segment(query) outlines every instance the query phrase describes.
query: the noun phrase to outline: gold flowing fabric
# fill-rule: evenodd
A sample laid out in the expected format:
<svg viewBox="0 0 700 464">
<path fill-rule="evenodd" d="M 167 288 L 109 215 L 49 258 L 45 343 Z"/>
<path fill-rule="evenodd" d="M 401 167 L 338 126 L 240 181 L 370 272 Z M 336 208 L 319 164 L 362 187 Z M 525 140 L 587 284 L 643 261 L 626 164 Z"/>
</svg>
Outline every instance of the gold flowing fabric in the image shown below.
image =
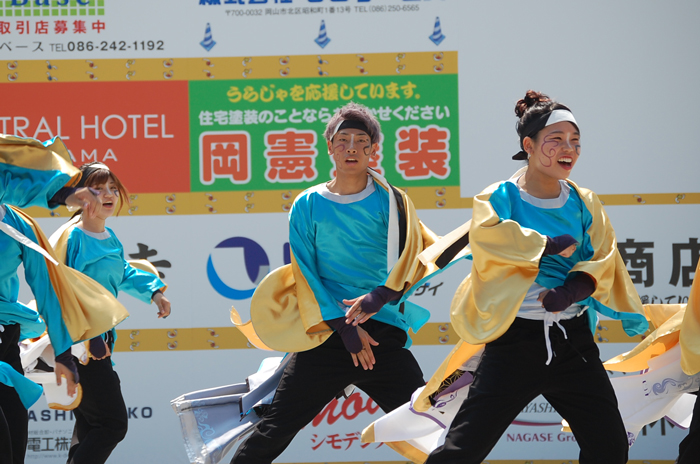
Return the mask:
<svg viewBox="0 0 700 464">
<path fill-rule="evenodd" d="M 690 376 L 700 372 L 700 282 L 700 261 L 695 269 L 695 276 L 681 326 L 680 336 L 681 350 L 681 366 L 683 371 Z"/>
<path fill-rule="evenodd" d="M 507 220 L 501 221 L 488 200 L 501 183 L 496 183 L 474 198 L 474 209 L 470 233 L 474 264 L 471 273 L 458 288 L 451 306 L 451 318 L 457 332 L 464 341 L 473 344 L 487 343 L 500 337 L 514 320 L 528 290 L 534 282 L 539 271 L 539 262 L 546 244 L 546 238 L 534 230 L 522 228 L 515 221 Z M 644 314 L 641 302 L 618 251 L 614 231 L 600 202 L 593 191 L 580 188 L 571 181 L 567 181 L 578 193 L 592 217 L 592 223 L 587 233 L 590 237 L 594 253 L 590 260 L 576 264 L 570 272 L 585 272 L 596 280 L 596 290 L 591 297 L 618 312 Z"/>
<path fill-rule="evenodd" d="M 490 186 L 474 198 L 472 221 L 470 231 L 470 243 L 473 261 L 472 271 L 457 289 L 451 305 L 451 321 L 461 339 L 471 344 L 478 345 L 497 339 L 506 331 L 514 319 L 520 306 L 539 271 L 539 262 L 546 243 L 546 238 L 533 230 L 521 228 L 517 222 L 510 220 L 501 221 L 489 201 L 490 196 L 501 184 L 500 182 Z"/>
<path fill-rule="evenodd" d="M 59 259 L 43 232 L 33 219 L 17 208 L 7 205 L 15 211 L 33 230 L 39 245 L 58 261 L 58 265 L 47 262 L 48 274 L 61 307 L 63 320 L 74 343 L 80 341 L 91 339 L 108 331 L 127 318 L 129 314 L 122 304 L 100 284 L 89 277 L 65 265 L 65 244 L 63 244 L 63 259 Z"/>
<path fill-rule="evenodd" d="M 285 352 L 294 352 L 305 351 L 319 346 L 332 334 L 332 330 L 323 320 L 320 307 L 308 283 L 299 268 L 292 253 L 291 264 L 280 267 L 266 276 L 255 291 L 251 301 L 251 321 L 243 323 L 235 308 L 231 308 L 231 321 L 248 339 L 252 345 L 262 349 L 270 349 Z M 419 221 L 414 207 L 410 199 L 404 192 L 397 190 L 401 196 L 406 216 L 407 229 L 405 246 L 402 253 L 393 267 L 384 285 L 394 290 L 401 291 L 411 286 L 427 275 L 427 267 L 417 259 L 420 253 L 435 242 L 437 236 Z M 380 182 L 375 183 L 389 192 L 390 196 L 394 194 L 392 190 Z"/>
<path fill-rule="evenodd" d="M 159 273 L 156 267 L 149 261 L 145 259 L 137 259 L 135 260 L 127 260 L 127 263 L 134 268 L 151 274 L 159 277 Z M 167 283 L 162 287 L 160 288 L 161 292 L 165 292 L 167 288 Z"/>
<path fill-rule="evenodd" d="M 650 360 L 665 353 L 678 344 L 681 343 L 681 369 L 688 375 L 694 375 L 700 372 L 700 285 L 698 276 L 700 275 L 700 262 L 695 271 L 695 278 L 691 287 L 689 299 L 687 304 L 666 304 L 644 305 L 645 314 L 656 329 L 632 350 L 612 358 L 604 363 L 606 370 L 624 372 L 633 372 L 647 369 Z"/>
<path fill-rule="evenodd" d="M 74 226 L 80 222 L 81 218 L 79 215 L 72 218 L 64 224 L 53 234 L 49 240 L 49 242 L 52 247 L 59 262 L 65 265 L 67 250 L 69 232 Z"/>
<path fill-rule="evenodd" d="M 592 216 L 593 222 L 588 232 L 595 255 L 590 260 L 577 263 L 570 272 L 585 272 L 596 280 L 596 289 L 591 297 L 618 312 L 644 314 L 641 301 L 627 270 L 623 259 L 618 251 L 616 237 L 613 229 L 600 201 L 595 193 L 587 189 L 579 188 L 573 181 L 568 181 L 578 192 Z"/>
<path fill-rule="evenodd" d="M 65 185 L 71 187 L 77 184 L 81 176 L 80 170 L 73 166 L 68 150 L 58 136 L 51 145 L 45 146 L 37 140 L 28 138 L 23 138 L 10 135 L 0 134 L 0 163 L 3 163 L 40 171 L 56 170 L 71 175 L 71 181 Z"/>
<path fill-rule="evenodd" d="M 292 263 L 276 269 L 265 277 L 256 289 L 251 301 L 251 320 L 244 324 L 233 306 L 231 310 L 231 321 L 248 339 L 251 344 L 261 349 L 289 352 L 306 351 L 322 344 L 332 333 L 332 329 L 320 319 L 320 310 L 308 284 L 300 271 L 298 279 L 292 269 L 297 265 L 292 254 Z"/>
</svg>

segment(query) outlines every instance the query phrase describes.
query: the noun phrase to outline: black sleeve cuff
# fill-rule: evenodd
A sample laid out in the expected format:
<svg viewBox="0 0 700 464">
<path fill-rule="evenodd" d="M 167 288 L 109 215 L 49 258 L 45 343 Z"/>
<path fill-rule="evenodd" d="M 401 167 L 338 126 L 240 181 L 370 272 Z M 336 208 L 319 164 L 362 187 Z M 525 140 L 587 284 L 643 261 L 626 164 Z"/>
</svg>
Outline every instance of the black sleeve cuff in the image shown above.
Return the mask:
<svg viewBox="0 0 700 464">
<path fill-rule="evenodd" d="M 79 383 L 79 377 L 76 364 L 73 355 L 72 357 L 71 347 L 69 349 L 55 357 L 55 362 L 59 363 L 67 367 L 74 375 L 75 383 Z"/>
<path fill-rule="evenodd" d="M 375 314 L 385 305 L 389 302 L 399 299 L 404 293 L 400 291 L 395 291 L 384 286 L 379 286 L 363 298 L 361 305 L 362 311 L 368 314 Z"/>
<path fill-rule="evenodd" d="M 60 205 L 66 205 L 66 199 L 72 194 L 79 189 L 71 187 L 63 187 L 49 200 L 48 205 L 50 208 L 54 208 Z"/>
<path fill-rule="evenodd" d="M 347 350 L 351 353 L 356 354 L 360 352 L 363 348 L 361 339 L 360 339 L 357 327 L 351 324 L 346 324 L 344 317 L 324 321 L 333 329 L 338 332 Z"/>
</svg>

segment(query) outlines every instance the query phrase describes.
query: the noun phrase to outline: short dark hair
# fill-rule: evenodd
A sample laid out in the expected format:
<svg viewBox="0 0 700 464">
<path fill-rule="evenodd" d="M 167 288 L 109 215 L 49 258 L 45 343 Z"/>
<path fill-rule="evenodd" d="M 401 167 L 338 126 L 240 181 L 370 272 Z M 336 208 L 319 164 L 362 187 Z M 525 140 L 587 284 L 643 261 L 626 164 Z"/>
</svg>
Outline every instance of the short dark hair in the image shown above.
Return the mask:
<svg viewBox="0 0 700 464">
<path fill-rule="evenodd" d="M 330 141 L 338 124 L 345 120 L 353 120 L 362 122 L 368 129 L 370 138 L 372 144 L 379 143 L 381 131 L 380 123 L 369 108 L 363 105 L 353 102 L 349 102 L 335 113 L 328 122 L 324 134 L 325 139 Z"/>
</svg>

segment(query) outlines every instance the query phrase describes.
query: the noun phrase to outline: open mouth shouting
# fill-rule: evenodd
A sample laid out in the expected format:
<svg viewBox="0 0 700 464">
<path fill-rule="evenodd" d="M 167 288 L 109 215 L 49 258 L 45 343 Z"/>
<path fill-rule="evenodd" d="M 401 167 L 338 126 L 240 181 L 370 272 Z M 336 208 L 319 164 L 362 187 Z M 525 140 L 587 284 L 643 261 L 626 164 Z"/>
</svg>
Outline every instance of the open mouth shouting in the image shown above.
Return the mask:
<svg viewBox="0 0 700 464">
<path fill-rule="evenodd" d="M 563 168 L 567 170 L 571 170 L 573 166 L 573 158 L 570 156 L 563 156 L 557 160 L 558 164 Z"/>
</svg>

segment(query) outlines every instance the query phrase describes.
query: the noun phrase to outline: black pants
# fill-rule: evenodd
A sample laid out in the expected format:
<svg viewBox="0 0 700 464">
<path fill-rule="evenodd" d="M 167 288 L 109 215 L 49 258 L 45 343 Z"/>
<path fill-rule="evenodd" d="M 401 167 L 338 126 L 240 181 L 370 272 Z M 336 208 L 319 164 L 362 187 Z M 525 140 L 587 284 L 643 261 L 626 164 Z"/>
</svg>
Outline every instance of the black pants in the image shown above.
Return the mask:
<svg viewBox="0 0 700 464">
<path fill-rule="evenodd" d="M 28 434 L 28 413 L 15 389 L 0 383 L 0 464 L 19 464 L 24 463 Z M 0 360 L 10 365 L 18 372 L 23 374 L 19 346 L 20 328 L 19 324 L 5 325 L 4 332 L 0 332 L 1 343 L 0 344 Z"/>
<path fill-rule="evenodd" d="M 420 367 L 409 350 L 403 348 L 407 338 L 404 331 L 392 326 L 371 319 L 361 326 L 380 344 L 372 349 L 377 361 L 372 371 L 353 366 L 350 353 L 346 350 L 338 334 L 334 333 L 324 344 L 311 350 L 292 354 L 292 358 L 286 367 L 270 408 L 258 424 L 250 437 L 241 444 L 231 462 L 239 464 L 260 463 L 269 464 L 284 451 L 297 433 L 305 426 L 332 400 L 348 385 L 353 384 L 368 394 L 384 411 L 388 412 L 409 401 L 413 392 L 425 384 Z"/>
<path fill-rule="evenodd" d="M 688 435 L 683 439 L 679 445 L 679 456 L 676 464 L 696 464 L 700 463 L 700 401 L 696 400 L 693 412 L 693 417 L 690 426 Z M 696 396 L 700 396 L 700 392 L 696 392 Z"/>
<path fill-rule="evenodd" d="M 618 409 L 616 397 L 608 376 L 601 363 L 598 350 L 584 315 L 561 323 L 568 335 L 568 340 L 564 340 L 562 331 L 555 325 L 549 331 L 555 356 L 549 366 L 545 365 L 547 355 L 542 321 L 533 321 L 517 318 L 505 334 L 498 339 L 487 344 L 468 395 L 457 414 L 447 434 L 444 445 L 433 451 L 425 464 L 445 463 L 478 464 L 484 460 L 507 428 L 528 403 L 541 394 L 569 424 L 580 447 L 579 463 L 584 464 L 619 464 L 627 462 L 628 448 L 627 434 Z"/>
<path fill-rule="evenodd" d="M 127 433 L 128 421 L 127 411 L 121 391 L 119 377 L 112 367 L 111 356 L 99 361 L 91 359 L 87 365 L 80 364 L 76 359 L 83 395 L 80 405 L 74 410 L 75 422 L 71 446 L 68 457 L 68 464 L 101 464 L 105 462 L 118 443 L 123 440 Z"/>
</svg>

